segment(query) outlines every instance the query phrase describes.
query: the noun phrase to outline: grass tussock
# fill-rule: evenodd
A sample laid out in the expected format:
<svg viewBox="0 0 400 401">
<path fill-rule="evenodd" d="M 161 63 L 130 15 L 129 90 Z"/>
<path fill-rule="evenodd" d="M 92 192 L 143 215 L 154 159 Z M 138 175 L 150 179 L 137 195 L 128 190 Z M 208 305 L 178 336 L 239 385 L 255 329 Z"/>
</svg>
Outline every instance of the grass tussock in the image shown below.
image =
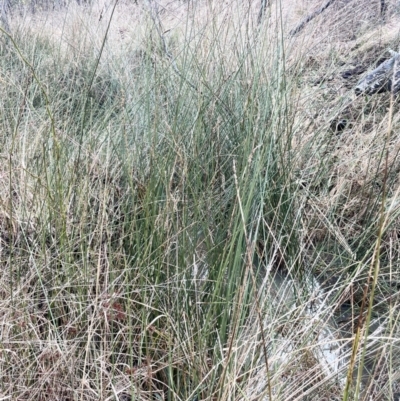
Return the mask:
<svg viewBox="0 0 400 401">
<path fill-rule="evenodd" d="M 69 4 L 61 7 L 13 8 L 0 39 L 0 156 L 0 256 L 2 271 L 0 282 L 0 396 L 17 400 L 336 400 L 395 400 L 399 393 L 399 222 L 399 138 L 398 99 L 388 94 L 355 97 L 352 89 L 360 75 L 373 68 L 388 47 L 398 50 L 398 5 L 388 1 L 384 17 L 375 11 L 380 2 L 339 1 L 311 21 L 294 37 L 288 32 L 319 5 L 315 2 L 273 2 L 259 19 L 259 3 L 198 1 Z"/>
</svg>

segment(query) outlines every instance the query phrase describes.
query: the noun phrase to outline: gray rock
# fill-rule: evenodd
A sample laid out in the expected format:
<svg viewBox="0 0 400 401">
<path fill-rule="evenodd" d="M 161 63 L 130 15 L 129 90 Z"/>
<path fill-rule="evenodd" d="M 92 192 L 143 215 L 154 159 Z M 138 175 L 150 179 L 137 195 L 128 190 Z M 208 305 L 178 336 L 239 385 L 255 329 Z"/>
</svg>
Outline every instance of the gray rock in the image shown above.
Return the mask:
<svg viewBox="0 0 400 401">
<path fill-rule="evenodd" d="M 376 93 L 389 92 L 397 93 L 400 89 L 400 71 L 393 72 L 395 67 L 397 71 L 397 63 L 400 53 L 391 51 L 392 57 L 379 65 L 377 68 L 370 72 L 357 83 L 355 90 L 356 95 L 366 94 L 371 95 Z"/>
</svg>

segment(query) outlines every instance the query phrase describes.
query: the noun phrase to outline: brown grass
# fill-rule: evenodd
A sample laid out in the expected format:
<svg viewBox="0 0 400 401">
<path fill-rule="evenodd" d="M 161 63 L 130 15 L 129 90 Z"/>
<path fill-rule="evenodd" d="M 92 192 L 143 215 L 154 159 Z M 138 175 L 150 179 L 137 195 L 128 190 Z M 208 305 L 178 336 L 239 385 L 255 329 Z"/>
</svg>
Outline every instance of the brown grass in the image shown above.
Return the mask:
<svg viewBox="0 0 400 401">
<path fill-rule="evenodd" d="M 302 212 L 301 253 L 326 292 L 293 302 L 293 310 L 284 301 L 298 293 L 291 264 L 284 273 L 278 272 L 267 262 L 265 276 L 274 281 L 282 273 L 290 290 L 276 289 L 265 279 L 259 289 L 270 295 L 261 301 L 268 344 L 274 400 L 339 400 L 344 386 L 337 372 L 347 366 L 352 335 L 335 327 L 335 314 L 345 302 L 351 303 L 353 321 L 358 309 L 376 236 L 383 181 L 387 181 L 387 210 L 390 224 L 383 234 L 381 280 L 375 302 L 384 307 L 383 316 L 390 314 L 388 334 L 375 334 L 385 343 L 380 364 L 365 386 L 376 401 L 389 399 L 389 378 L 395 385 L 400 380 L 388 369 L 390 356 L 398 357 L 390 348 L 397 345 L 398 270 L 399 188 L 400 123 L 398 101 L 387 94 L 356 98 L 352 89 L 359 77 L 342 78 L 342 72 L 360 66 L 369 71 L 389 48 L 398 50 L 400 13 L 394 0 L 390 2 L 385 21 L 378 15 L 380 1 L 338 1 L 294 38 L 286 33 L 320 5 L 321 1 L 273 2 L 262 25 L 256 25 L 259 2 L 191 1 L 159 0 L 158 7 L 163 39 L 180 66 L 185 66 L 181 54 L 199 60 L 200 67 L 191 74 L 193 82 L 210 84 L 215 109 L 223 86 L 216 76 L 227 83 L 241 67 L 248 73 L 241 83 L 243 89 L 252 88 L 253 63 L 264 62 L 240 57 L 249 48 L 259 48 L 258 54 L 270 58 L 266 44 L 279 41 L 285 53 L 285 72 L 290 83 L 289 95 L 293 127 L 291 179 L 298 184 L 299 208 Z M 215 348 L 200 354 L 188 328 L 187 338 L 177 338 L 178 326 L 188 324 L 184 313 L 175 321 L 169 314 L 170 298 L 157 311 L 151 304 L 164 286 L 141 280 L 125 282 L 135 269 L 123 254 L 109 249 L 109 243 L 123 243 L 126 234 L 121 206 L 127 194 L 122 172 L 126 167 L 108 159 L 114 144 L 107 134 L 115 129 L 112 125 L 87 133 L 100 141 L 99 148 L 85 147 L 82 153 L 86 175 L 80 183 L 82 213 L 80 222 L 75 222 L 67 204 L 54 211 L 40 201 L 47 196 L 46 177 L 34 177 L 27 168 L 48 144 L 42 139 L 49 128 L 43 116 L 5 141 L 12 151 L 3 155 L 4 165 L 0 167 L 1 189 L 0 215 L 1 257 L 5 267 L 0 282 L 0 377 L 4 378 L 0 396 L 21 400 L 133 400 L 159 400 L 168 392 L 168 379 L 178 372 L 197 371 L 200 391 L 192 394 L 207 395 L 208 399 L 269 400 L 256 307 L 252 306 L 249 323 L 231 343 L 234 357 L 213 364 L 213 353 L 227 354 L 226 344 L 215 343 Z M 132 91 L 139 90 L 143 63 L 148 60 L 155 70 L 167 71 L 170 65 L 145 3 L 121 1 L 116 9 L 98 71 L 117 75 L 127 86 L 123 95 L 118 93 L 121 108 L 130 101 Z M 45 36 L 72 66 L 70 76 L 81 69 L 79 62 L 100 49 L 112 8 L 106 1 L 91 8 L 72 5 L 66 10 L 14 16 L 11 29 L 39 37 Z M 180 152 L 180 143 L 165 143 L 176 152 L 173 170 L 160 172 L 169 183 L 165 213 L 173 218 L 158 217 L 156 228 L 172 233 L 162 246 L 166 261 L 178 242 L 179 211 L 186 200 L 181 193 L 190 185 L 184 178 L 191 159 Z M 141 217 L 144 203 L 150 201 L 146 179 L 152 164 L 146 160 L 144 169 L 128 166 L 134 172 L 130 188 L 138 198 L 131 211 Z M 62 215 L 66 233 L 78 242 L 70 245 L 68 238 L 45 237 L 38 223 L 43 213 Z M 324 331 L 331 323 L 334 327 L 326 342 L 339 338 L 338 371 L 328 373 L 319 349 L 325 345 Z M 205 243 L 216 241 L 211 233 L 202 233 L 194 255 L 187 255 L 188 265 L 206 265 Z M 76 151 L 79 140 L 63 127 L 57 127 L 57 135 Z M 228 373 L 223 387 L 214 392 L 221 365 Z M 266 63 L 258 82 L 265 85 L 272 77 Z M 93 97 L 100 100 L 109 87 L 99 82 Z M 162 82 L 156 87 L 166 100 L 160 115 L 170 106 Z M 74 169 L 73 156 L 59 173 L 61 177 Z M 344 119 L 348 122 L 344 129 L 336 133 L 331 124 Z M 306 311 L 314 305 L 329 305 L 314 316 Z M 87 299 L 80 299 L 79 284 L 91 289 Z M 275 258 L 285 259 L 285 247 L 277 245 Z M 81 249 L 78 239 L 88 235 L 88 249 Z M 144 321 L 141 307 L 149 308 L 150 321 Z M 51 293 L 57 300 L 50 309 L 46 297 Z M 64 245 L 71 253 L 68 258 L 60 257 Z M 79 262 L 78 252 L 87 252 L 87 260 Z M 215 125 L 214 134 L 219 136 L 220 119 Z M 110 232 L 116 220 L 121 231 Z M 165 133 L 173 130 L 166 119 Z M 93 204 L 86 208 L 86 193 Z M 0 77 L 2 89 L 10 85 Z M 55 268 L 69 273 L 54 275 Z M 250 100 L 244 89 L 243 104 Z M 339 277 L 349 281 L 338 285 Z M 29 112 L 43 114 L 32 107 Z M 143 355 L 144 342 L 149 351 Z M 199 308 L 203 298 L 192 309 Z M 58 227 L 50 227 L 51 235 Z M 226 177 L 217 177 L 223 184 Z M 364 233 L 369 237 L 362 243 Z"/>
</svg>

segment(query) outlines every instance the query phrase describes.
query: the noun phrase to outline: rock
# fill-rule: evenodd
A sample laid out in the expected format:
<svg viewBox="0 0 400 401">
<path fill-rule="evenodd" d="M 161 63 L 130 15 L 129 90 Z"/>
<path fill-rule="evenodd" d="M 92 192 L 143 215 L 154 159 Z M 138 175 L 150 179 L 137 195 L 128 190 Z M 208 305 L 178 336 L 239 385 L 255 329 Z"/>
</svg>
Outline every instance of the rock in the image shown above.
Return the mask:
<svg viewBox="0 0 400 401">
<path fill-rule="evenodd" d="M 394 85 L 392 82 L 395 65 L 397 69 L 396 61 L 399 59 L 400 53 L 395 52 L 391 51 L 392 57 L 382 63 L 375 69 L 369 73 L 356 84 L 355 91 L 356 95 L 366 94 L 371 95 L 377 93 L 387 92 L 392 90 L 396 92 L 400 90 L 400 70 L 395 72 Z"/>
</svg>

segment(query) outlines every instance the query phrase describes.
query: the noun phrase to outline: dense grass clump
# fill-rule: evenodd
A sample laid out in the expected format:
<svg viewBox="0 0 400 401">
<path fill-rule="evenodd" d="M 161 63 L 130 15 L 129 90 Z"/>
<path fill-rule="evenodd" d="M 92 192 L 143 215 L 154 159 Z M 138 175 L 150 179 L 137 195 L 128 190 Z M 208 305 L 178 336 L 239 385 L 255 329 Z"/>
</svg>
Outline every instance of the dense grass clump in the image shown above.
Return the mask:
<svg viewBox="0 0 400 401">
<path fill-rule="evenodd" d="M 0 228 L 2 275 L 0 281 L 0 395 L 17 399 L 42 400 L 292 400 L 351 399 L 393 399 L 399 381 L 398 334 L 398 189 L 397 102 L 395 98 L 353 98 L 349 89 L 339 98 L 325 83 L 331 73 L 339 86 L 335 44 L 311 56 L 325 41 L 321 36 L 317 46 L 309 30 L 289 40 L 284 2 L 268 7 L 257 24 L 259 10 L 234 1 L 229 7 L 200 1 L 157 5 L 151 1 L 146 6 L 121 2 L 107 8 L 95 4 L 21 16 L 12 14 L 10 32 L 2 31 L 0 50 L 0 147 L 1 151 Z M 124 26 L 127 14 L 137 25 L 134 30 Z M 333 121 L 347 120 L 340 133 Z M 359 40 L 365 40 L 363 28 L 358 30 Z"/>
</svg>

